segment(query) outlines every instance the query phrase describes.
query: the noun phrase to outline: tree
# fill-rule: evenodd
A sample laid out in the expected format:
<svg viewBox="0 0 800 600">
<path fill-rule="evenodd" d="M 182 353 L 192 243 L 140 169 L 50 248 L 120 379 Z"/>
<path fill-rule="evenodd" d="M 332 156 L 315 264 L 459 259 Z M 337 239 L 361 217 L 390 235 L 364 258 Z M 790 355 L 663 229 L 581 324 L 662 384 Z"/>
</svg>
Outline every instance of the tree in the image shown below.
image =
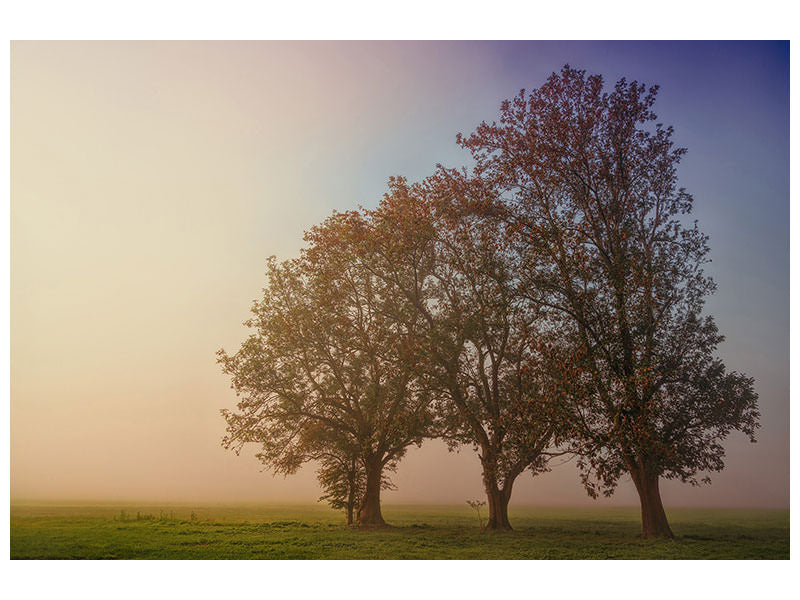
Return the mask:
<svg viewBox="0 0 800 600">
<path fill-rule="evenodd" d="M 518 260 L 507 245 L 502 223 L 482 217 L 479 210 L 487 200 L 478 187 L 453 172 L 442 171 L 423 185 L 409 186 L 403 178 L 389 180 L 390 190 L 377 210 L 368 212 L 369 235 L 364 236 L 364 248 L 375 277 L 385 283 L 385 294 L 405 300 L 395 319 L 414 322 L 426 359 L 421 364 L 427 386 L 434 392 L 439 435 L 453 448 L 464 444 L 472 445 L 479 454 L 489 507 L 488 529 L 512 529 L 508 517 L 508 505 L 516 478 L 527 469 L 536 474 L 548 469 L 549 449 L 557 434 L 552 405 L 542 393 L 537 349 L 540 312 L 519 295 Z"/>
<path fill-rule="evenodd" d="M 611 494 L 622 473 L 629 473 L 640 497 L 643 537 L 673 537 L 660 499 L 659 478 L 674 478 L 697 485 L 700 472 L 719 471 L 724 467 L 722 441 L 731 431 L 740 430 L 753 440 L 759 417 L 753 380 L 740 373 L 729 373 L 714 351 L 722 339 L 712 317 L 701 315 L 705 297 L 714 291 L 713 281 L 702 272 L 709 250 L 706 237 L 696 226 L 684 224 L 694 198 L 677 184 L 677 167 L 686 150 L 673 146 L 673 128 L 661 126 L 652 110 L 659 89 L 620 79 L 612 91 L 604 91 L 602 77 L 566 67 L 538 89 L 502 104 L 499 123 L 482 123 L 472 135 L 458 140 L 476 159 L 475 175 L 505 199 L 502 217 L 516 236 L 516 246 L 526 263 L 524 287 L 531 301 L 551 311 L 556 324 L 545 353 L 550 377 L 549 393 L 569 409 L 569 433 L 574 451 L 581 453 L 582 479 L 590 495 Z"/>
<path fill-rule="evenodd" d="M 364 472 L 358 456 L 354 453 L 348 456 L 331 453 L 319 458 L 322 464 L 317 472 L 318 480 L 325 491 L 319 501 L 326 500 L 333 509 L 341 509 L 345 511 L 347 525 L 353 525 L 355 510 L 363 497 L 364 487 Z"/>
<path fill-rule="evenodd" d="M 311 423 L 302 428 L 297 438 L 299 442 L 291 452 L 294 456 L 302 455 L 305 460 L 312 460 L 318 463 L 317 478 L 324 492 L 319 501 L 325 500 L 332 508 L 345 511 L 347 526 L 354 523 L 355 511 L 363 498 L 365 484 L 364 469 L 361 463 L 359 447 L 353 443 L 353 437 L 340 429 L 332 428 L 324 423 Z"/>
<path fill-rule="evenodd" d="M 430 399 L 414 377 L 417 355 L 414 344 L 414 321 L 396 322 L 385 315 L 394 314 L 396 299 L 385 295 L 353 251 L 358 234 L 358 214 L 341 212 L 306 234 L 308 245 L 300 258 L 280 263 L 269 260 L 265 296 L 252 307 L 253 317 L 245 324 L 254 331 L 234 356 L 220 350 L 219 359 L 240 399 L 237 412 L 222 410 L 229 428 L 223 444 L 238 451 L 245 442 L 260 443 L 259 459 L 277 472 L 294 473 L 306 460 L 323 460 L 321 475 L 330 497 L 341 500 L 341 478 L 357 477 L 345 492 L 349 503 L 352 491 L 361 497 L 356 520 L 361 525 L 385 525 L 380 508 L 380 494 L 386 469 L 392 469 L 411 444 L 420 444 L 431 424 Z M 352 471 L 352 457 L 357 457 L 360 470 Z M 362 474 L 363 469 L 363 491 L 357 480 Z"/>
<path fill-rule="evenodd" d="M 362 462 L 356 453 L 348 454 L 339 454 L 332 452 L 326 452 L 315 457 L 320 464 L 317 473 L 318 481 L 326 492 L 319 498 L 320 502 L 324 500 L 334 509 L 340 509 L 345 511 L 347 525 L 352 525 L 354 521 L 355 511 L 362 503 L 366 487 L 365 471 Z M 383 491 L 396 489 L 385 472 L 395 472 L 397 463 L 390 463 L 385 466 L 381 487 Z"/>
<path fill-rule="evenodd" d="M 366 487 L 365 470 L 357 448 L 333 444 L 318 443 L 326 438 L 324 434 L 317 438 L 317 444 L 321 445 L 321 450 L 309 455 L 320 464 L 317 470 L 317 478 L 325 493 L 318 500 L 325 501 L 333 508 L 345 511 L 347 525 L 352 525 L 355 520 L 355 513 L 363 500 Z M 385 466 L 381 489 L 396 489 L 390 479 L 386 476 L 386 472 L 392 472 L 396 470 L 397 462 L 392 462 Z"/>
</svg>

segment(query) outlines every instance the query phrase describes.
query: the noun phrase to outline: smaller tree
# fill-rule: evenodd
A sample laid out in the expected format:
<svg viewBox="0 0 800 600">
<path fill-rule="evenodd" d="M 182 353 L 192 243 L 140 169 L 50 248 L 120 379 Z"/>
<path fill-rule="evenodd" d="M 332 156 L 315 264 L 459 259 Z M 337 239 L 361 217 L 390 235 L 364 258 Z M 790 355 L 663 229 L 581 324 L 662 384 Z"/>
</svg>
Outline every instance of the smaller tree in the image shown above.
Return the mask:
<svg viewBox="0 0 800 600">
<path fill-rule="evenodd" d="M 486 501 L 474 500 L 467 500 L 466 503 L 472 508 L 476 511 L 477 516 L 479 523 L 480 528 L 483 532 L 484 526 L 483 518 L 481 514 L 481 508 L 486 505 Z"/>
<path fill-rule="evenodd" d="M 364 494 L 365 481 L 364 468 L 361 462 L 359 449 L 350 436 L 338 430 L 321 425 L 309 424 L 299 435 L 300 442 L 294 451 L 304 453 L 304 460 L 312 460 L 318 463 L 317 478 L 324 492 L 318 501 L 326 501 L 333 509 L 345 511 L 347 525 L 353 525 L 355 512 Z"/>
<path fill-rule="evenodd" d="M 357 455 L 343 456 L 332 454 L 327 454 L 321 458 L 321 465 L 317 472 L 318 481 L 325 491 L 319 500 L 326 501 L 332 508 L 345 511 L 347 525 L 353 525 L 355 511 L 363 496 L 365 484 L 364 471 Z"/>
<path fill-rule="evenodd" d="M 320 465 L 317 471 L 317 478 L 325 493 L 318 500 L 326 501 L 332 508 L 345 511 L 347 525 L 352 525 L 355 520 L 355 512 L 362 503 L 366 488 L 366 476 L 364 466 L 357 451 L 344 451 L 339 452 L 333 451 L 328 451 L 317 454 L 314 458 Z M 389 463 L 384 469 L 384 476 L 381 486 L 381 490 L 391 490 L 396 489 L 392 482 L 385 474 L 396 471 L 397 463 Z"/>
</svg>

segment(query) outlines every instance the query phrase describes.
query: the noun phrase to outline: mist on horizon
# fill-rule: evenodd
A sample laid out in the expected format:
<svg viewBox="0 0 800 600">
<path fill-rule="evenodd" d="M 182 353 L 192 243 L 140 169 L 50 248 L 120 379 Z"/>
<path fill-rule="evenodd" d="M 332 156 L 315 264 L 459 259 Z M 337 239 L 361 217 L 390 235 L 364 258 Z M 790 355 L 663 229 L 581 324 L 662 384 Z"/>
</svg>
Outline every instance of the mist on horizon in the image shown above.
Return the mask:
<svg viewBox="0 0 800 600">
<path fill-rule="evenodd" d="M 177 502 L 314 501 L 321 495 L 312 464 L 286 479 L 263 471 L 252 447 L 238 456 L 220 446 L 226 423 L 218 411 L 235 406 L 235 396 L 215 360 L 218 348 L 235 350 L 248 333 L 242 323 L 264 284 L 265 257 L 291 258 L 303 247 L 303 232 L 335 211 L 376 206 L 392 174 L 420 180 L 440 163 L 457 168 L 470 160 L 455 144 L 455 135 L 497 118 L 500 101 L 540 85 L 565 63 L 603 75 L 607 86 L 622 76 L 661 86 L 656 112 L 688 152 L 680 169 L 680 181 L 695 197 L 694 217 L 710 238 L 712 263 L 706 266 L 719 288 L 706 304 L 726 338 L 719 350 L 729 370 L 754 376 L 762 416 L 755 446 L 735 432 L 726 440 L 726 470 L 711 474 L 712 485 L 695 487 L 668 480 L 662 483 L 664 506 L 789 508 L 789 162 L 788 43 L 722 42 L 462 42 L 354 43 L 332 42 L 13 42 L 11 46 L 11 501 L 82 500 Z M 392 479 L 398 490 L 382 493 L 384 503 L 462 503 L 484 496 L 478 458 L 469 446 L 451 454 L 438 439 L 409 450 Z M 631 478 L 625 478 L 613 498 L 589 499 L 571 461 L 535 478 L 523 473 L 515 485 L 511 505 L 637 506 Z"/>
</svg>

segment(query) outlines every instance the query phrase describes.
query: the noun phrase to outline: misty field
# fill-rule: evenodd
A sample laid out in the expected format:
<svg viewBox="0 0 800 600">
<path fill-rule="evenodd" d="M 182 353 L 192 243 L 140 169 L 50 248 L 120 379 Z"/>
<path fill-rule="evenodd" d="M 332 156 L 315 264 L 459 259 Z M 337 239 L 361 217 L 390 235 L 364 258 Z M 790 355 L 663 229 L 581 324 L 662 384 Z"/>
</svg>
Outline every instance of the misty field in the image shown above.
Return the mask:
<svg viewBox="0 0 800 600">
<path fill-rule="evenodd" d="M 345 527 L 341 514 L 320 505 L 119 505 L 11 505 L 10 550 L 11 559 L 789 559 L 789 510 L 674 509 L 667 511 L 676 536 L 674 540 L 638 540 L 641 530 L 638 508 L 560 508 L 518 507 L 509 509 L 514 532 L 481 532 L 475 512 L 467 506 L 386 505 L 382 512 L 392 527 L 374 531 Z"/>
</svg>

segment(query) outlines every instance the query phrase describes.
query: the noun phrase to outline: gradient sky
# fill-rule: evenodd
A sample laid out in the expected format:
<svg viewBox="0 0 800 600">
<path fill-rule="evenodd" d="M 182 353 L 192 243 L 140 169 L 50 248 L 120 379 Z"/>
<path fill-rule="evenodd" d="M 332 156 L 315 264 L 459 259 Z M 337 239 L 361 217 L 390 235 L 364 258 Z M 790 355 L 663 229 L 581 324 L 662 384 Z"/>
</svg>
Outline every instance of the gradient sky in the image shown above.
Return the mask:
<svg viewBox="0 0 800 600">
<path fill-rule="evenodd" d="M 676 142 L 689 148 L 680 172 L 681 182 L 696 198 L 695 216 L 710 239 L 717 292 L 707 305 L 727 339 L 719 350 L 729 367 L 755 377 L 763 417 L 756 446 L 735 433 L 726 444 L 728 468 L 701 489 L 668 482 L 661 487 L 667 506 L 789 507 L 789 43 L 655 42 L 233 43 L 13 42 L 11 54 L 11 499 L 261 501 L 314 500 L 320 495 L 312 467 L 286 479 L 262 472 L 252 449 L 238 457 L 219 446 L 225 427 L 218 409 L 235 405 L 235 396 L 214 361 L 217 348 L 236 349 L 247 332 L 241 324 L 263 285 L 266 256 L 293 257 L 302 245 L 302 232 L 335 210 L 377 205 L 390 174 L 420 179 L 439 163 L 459 167 L 469 160 L 455 145 L 455 135 L 496 117 L 500 102 L 524 88 L 535 88 L 565 63 L 604 75 L 608 84 L 622 76 L 662 86 L 656 110 L 662 122 L 674 125 Z M 431 441 L 409 452 L 394 479 L 399 490 L 384 494 L 385 502 L 453 502 L 483 497 L 478 460 L 470 449 L 450 455 L 440 442 Z M 590 504 L 571 462 L 537 478 L 521 475 L 511 501 L 520 504 Z M 615 497 L 596 504 L 637 504 L 630 480 L 623 481 Z"/>
</svg>

